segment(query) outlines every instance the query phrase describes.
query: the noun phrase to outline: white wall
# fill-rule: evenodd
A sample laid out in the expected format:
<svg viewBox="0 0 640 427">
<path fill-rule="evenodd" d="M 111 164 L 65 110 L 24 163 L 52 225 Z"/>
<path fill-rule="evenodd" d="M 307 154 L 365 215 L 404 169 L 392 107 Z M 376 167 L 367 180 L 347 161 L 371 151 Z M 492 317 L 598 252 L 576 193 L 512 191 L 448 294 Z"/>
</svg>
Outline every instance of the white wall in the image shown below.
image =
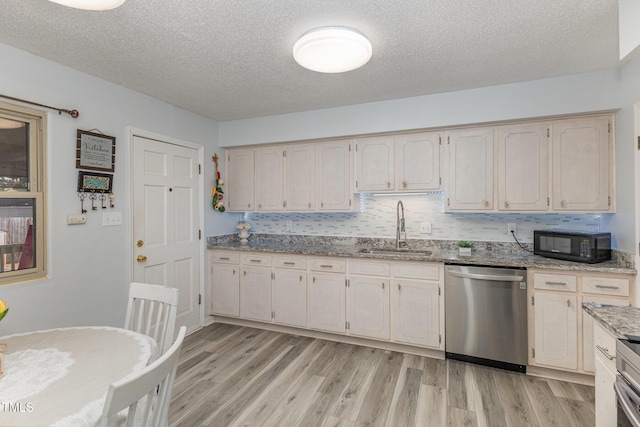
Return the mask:
<svg viewBox="0 0 640 427">
<path fill-rule="evenodd" d="M 250 119 L 220 122 L 220 145 L 224 147 L 310 139 L 414 129 L 449 126 L 597 111 L 614 110 L 621 106 L 620 82 L 619 69 L 548 79 L 388 101 Z"/>
<path fill-rule="evenodd" d="M 216 122 L 121 87 L 4 45 L 0 44 L 0 93 L 58 107 L 79 110 L 80 116 L 76 119 L 53 112 L 49 114 L 47 146 L 48 150 L 49 220 L 49 279 L 0 287 L 0 299 L 6 300 L 10 308 L 9 314 L 0 324 L 0 335 L 52 327 L 79 325 L 106 325 L 121 326 L 124 321 L 130 273 L 127 268 L 130 239 L 130 208 L 127 198 L 129 186 L 128 160 L 130 148 L 126 130 L 129 126 L 205 146 L 204 171 L 205 195 L 209 195 L 213 177 L 211 157 L 216 150 L 220 153 L 217 140 L 218 126 Z M 101 227 L 101 213 L 89 211 L 87 225 L 66 226 L 66 214 L 79 213 L 80 205 L 76 194 L 75 143 L 77 129 L 89 130 L 95 128 L 116 138 L 116 163 L 114 180 L 115 210 L 123 212 L 123 226 Z M 238 215 L 214 213 L 210 206 L 210 197 L 205 197 L 205 235 L 225 234 L 233 230 Z"/>
</svg>

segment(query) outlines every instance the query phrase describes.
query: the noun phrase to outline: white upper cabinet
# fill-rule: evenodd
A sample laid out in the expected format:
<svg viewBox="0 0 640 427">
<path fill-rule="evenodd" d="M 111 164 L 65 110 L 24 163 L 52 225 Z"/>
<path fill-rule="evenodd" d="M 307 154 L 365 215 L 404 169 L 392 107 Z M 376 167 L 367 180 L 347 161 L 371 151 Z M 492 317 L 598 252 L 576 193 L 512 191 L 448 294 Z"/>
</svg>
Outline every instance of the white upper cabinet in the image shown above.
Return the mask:
<svg viewBox="0 0 640 427">
<path fill-rule="evenodd" d="M 493 209 L 494 187 L 494 144 L 493 137 L 494 131 L 493 127 L 482 127 L 478 128 L 459 129 L 446 132 L 448 151 L 448 167 L 449 175 L 446 206 L 447 210 L 459 210 L 480 211 Z"/>
<path fill-rule="evenodd" d="M 441 132 L 422 132 L 407 134 L 358 138 L 356 145 L 355 157 L 356 187 L 356 192 L 409 192 L 435 190 L 440 189 L 440 150 Z"/>
<path fill-rule="evenodd" d="M 590 211 L 613 212 L 612 175 L 613 145 L 610 141 L 610 116 L 602 116 L 561 120 L 553 122 L 552 129 L 552 190 L 553 210 L 558 211 Z"/>
<path fill-rule="evenodd" d="M 419 133 L 395 136 L 395 187 L 397 191 L 413 191 L 436 190 L 440 189 L 440 156 L 441 132 L 423 132 Z"/>
<path fill-rule="evenodd" d="M 284 209 L 292 211 L 308 211 L 315 210 L 315 148 L 314 144 L 295 144 L 286 147 L 284 184 L 285 188 L 285 202 Z"/>
<path fill-rule="evenodd" d="M 351 148 L 353 144 L 353 140 L 337 140 L 335 141 L 323 142 L 315 144 L 315 153 L 316 169 L 315 167 L 316 181 L 315 193 L 316 199 L 316 210 L 321 211 L 349 211 L 355 206 L 352 201 L 353 193 L 351 190 L 351 181 L 352 183 L 351 168 L 352 161 L 351 154 Z"/>
<path fill-rule="evenodd" d="M 358 138 L 356 145 L 355 158 L 356 184 L 356 191 L 360 192 L 383 191 L 395 190 L 394 163 L 394 140 L 393 136 L 381 136 L 377 137 Z"/>
<path fill-rule="evenodd" d="M 257 211 L 282 211 L 284 204 L 284 149 L 282 146 L 255 148 L 255 202 Z"/>
<path fill-rule="evenodd" d="M 227 210 L 232 211 L 251 211 L 255 209 L 254 153 L 254 149 L 227 149 L 226 180 L 226 189 L 223 187 L 227 201 Z"/>
<path fill-rule="evenodd" d="M 498 210 L 507 211 L 545 211 L 549 209 L 548 202 L 549 177 L 548 166 L 549 125 L 545 123 L 534 123 L 530 124 L 518 124 L 496 127 L 498 180 Z"/>
</svg>

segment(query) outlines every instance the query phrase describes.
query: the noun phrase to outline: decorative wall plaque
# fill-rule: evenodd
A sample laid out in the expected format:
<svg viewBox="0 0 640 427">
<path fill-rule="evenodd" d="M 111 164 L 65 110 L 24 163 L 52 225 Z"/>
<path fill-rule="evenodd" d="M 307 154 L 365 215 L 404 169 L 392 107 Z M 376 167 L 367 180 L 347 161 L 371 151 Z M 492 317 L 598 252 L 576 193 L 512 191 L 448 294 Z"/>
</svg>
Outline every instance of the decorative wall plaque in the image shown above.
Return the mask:
<svg viewBox="0 0 640 427">
<path fill-rule="evenodd" d="M 110 172 L 114 172 L 115 160 L 115 137 L 78 129 L 77 134 L 76 168 L 83 169 L 96 170 Z"/>
</svg>

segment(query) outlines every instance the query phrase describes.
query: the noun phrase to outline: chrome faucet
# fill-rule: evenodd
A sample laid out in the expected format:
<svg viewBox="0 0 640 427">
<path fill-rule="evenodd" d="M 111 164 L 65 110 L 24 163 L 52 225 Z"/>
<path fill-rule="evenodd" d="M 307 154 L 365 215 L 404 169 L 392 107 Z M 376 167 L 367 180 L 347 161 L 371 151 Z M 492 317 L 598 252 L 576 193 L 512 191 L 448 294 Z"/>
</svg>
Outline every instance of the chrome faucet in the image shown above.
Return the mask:
<svg viewBox="0 0 640 427">
<path fill-rule="evenodd" d="M 408 245 L 406 241 L 405 221 L 403 201 L 399 200 L 397 204 L 397 213 L 396 236 L 396 249 L 400 249 L 403 248 L 408 249 Z"/>
</svg>

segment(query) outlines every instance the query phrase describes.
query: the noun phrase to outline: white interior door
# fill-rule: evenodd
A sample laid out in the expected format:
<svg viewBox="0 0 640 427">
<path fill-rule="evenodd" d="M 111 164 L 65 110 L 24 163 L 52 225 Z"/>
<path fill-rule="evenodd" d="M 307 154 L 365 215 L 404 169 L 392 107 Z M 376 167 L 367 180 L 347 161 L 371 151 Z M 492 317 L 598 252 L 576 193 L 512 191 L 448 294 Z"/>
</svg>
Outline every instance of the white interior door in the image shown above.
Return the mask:
<svg viewBox="0 0 640 427">
<path fill-rule="evenodd" d="M 175 287 L 180 290 L 176 330 L 183 325 L 192 330 L 200 327 L 201 246 L 200 237 L 201 196 L 199 172 L 199 153 L 197 149 L 154 140 L 134 135 L 133 140 L 132 172 L 133 186 L 133 281 Z"/>
</svg>

